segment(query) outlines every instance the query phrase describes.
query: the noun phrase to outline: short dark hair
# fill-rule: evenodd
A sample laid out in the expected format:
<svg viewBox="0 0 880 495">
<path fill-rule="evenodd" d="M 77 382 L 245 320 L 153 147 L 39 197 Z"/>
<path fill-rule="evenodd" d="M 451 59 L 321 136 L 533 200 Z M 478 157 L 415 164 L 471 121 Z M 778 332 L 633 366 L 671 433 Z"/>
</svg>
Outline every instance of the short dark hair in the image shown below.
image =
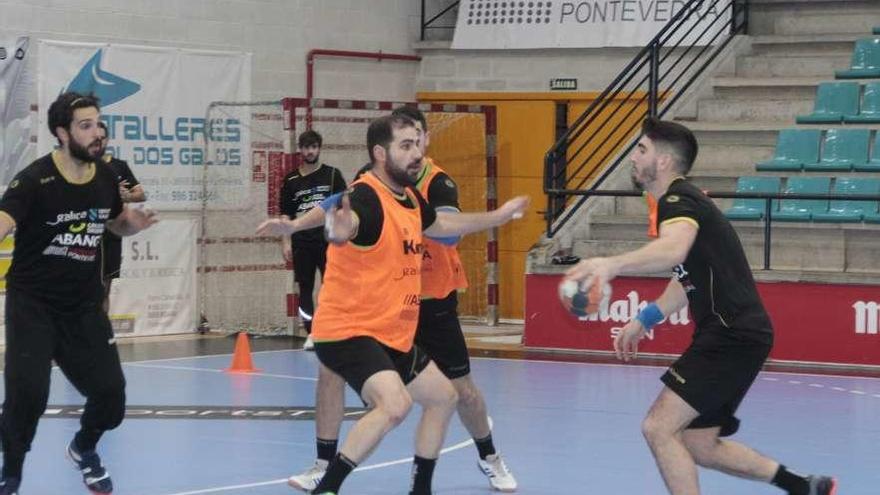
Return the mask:
<svg viewBox="0 0 880 495">
<path fill-rule="evenodd" d="M 317 145 L 320 148 L 322 145 L 323 140 L 321 134 L 313 130 L 308 130 L 301 133 L 298 137 L 298 141 L 297 143 L 299 148 L 305 148 L 313 145 Z"/>
<path fill-rule="evenodd" d="M 391 115 L 396 116 L 402 115 L 422 124 L 422 129 L 424 132 L 428 132 L 428 125 L 424 113 L 415 106 L 409 105 L 404 105 L 393 110 Z"/>
<path fill-rule="evenodd" d="M 384 116 L 374 120 L 370 123 L 367 133 L 367 144 L 369 156 L 371 163 L 375 163 L 375 159 L 373 149 L 376 145 L 382 146 L 387 152 L 393 139 L 393 130 L 410 127 L 415 127 L 415 121 L 408 117 L 403 115 L 393 115 Z"/>
<path fill-rule="evenodd" d="M 57 132 L 56 128 L 61 127 L 65 129 L 69 132 L 75 110 L 83 108 L 95 107 L 96 109 L 100 110 L 98 98 L 91 94 L 87 95 L 83 95 L 75 92 L 65 92 L 60 95 L 50 106 L 48 110 L 48 126 L 52 135 L 58 138 Z"/>
<path fill-rule="evenodd" d="M 691 130 L 683 125 L 674 122 L 661 120 L 655 117 L 649 117 L 642 123 L 642 133 L 656 145 L 663 147 L 672 155 L 680 172 L 686 176 L 690 171 L 698 153 L 698 144 Z"/>
</svg>

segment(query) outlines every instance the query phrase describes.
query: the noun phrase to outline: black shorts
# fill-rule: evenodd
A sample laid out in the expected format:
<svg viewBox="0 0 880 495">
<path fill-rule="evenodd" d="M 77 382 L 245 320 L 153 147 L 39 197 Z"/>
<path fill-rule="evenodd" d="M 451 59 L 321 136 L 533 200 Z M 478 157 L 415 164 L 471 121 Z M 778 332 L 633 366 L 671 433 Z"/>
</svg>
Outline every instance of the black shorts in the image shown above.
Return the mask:
<svg viewBox="0 0 880 495">
<path fill-rule="evenodd" d="M 314 286 L 316 270 L 320 270 L 323 275 L 326 265 L 326 258 L 327 244 L 322 242 L 299 242 L 292 245 L 292 255 L 294 271 L 294 278 L 297 283 L 303 283 Z"/>
<path fill-rule="evenodd" d="M 410 351 L 405 353 L 384 345 L 371 337 L 359 336 L 348 339 L 330 342 L 315 342 L 315 351 L 322 364 L 339 375 L 360 395 L 364 384 L 370 377 L 381 371 L 392 370 L 397 372 L 404 384 L 410 383 L 427 367 L 431 360 L 418 346 L 414 345 Z"/>
<path fill-rule="evenodd" d="M 466 376 L 470 373 L 470 365 L 468 351 L 457 313 L 457 292 L 454 291 L 444 299 L 432 299 L 422 300 L 420 306 L 419 320 L 415 340 L 416 345 L 423 349 L 438 366 L 445 376 L 451 380 Z"/>
<path fill-rule="evenodd" d="M 701 331 L 689 347 L 661 378 L 664 384 L 701 414 L 687 427 L 691 429 L 721 427 L 720 436 L 730 436 L 738 430 L 740 422 L 735 416 L 736 411 L 761 369 L 771 350 L 771 345 L 738 338 L 724 333 L 731 330 Z"/>
<path fill-rule="evenodd" d="M 120 274 L 121 263 L 122 243 L 121 239 L 109 233 L 105 233 L 102 240 L 101 260 L 102 262 L 102 280 L 119 278 Z"/>
</svg>

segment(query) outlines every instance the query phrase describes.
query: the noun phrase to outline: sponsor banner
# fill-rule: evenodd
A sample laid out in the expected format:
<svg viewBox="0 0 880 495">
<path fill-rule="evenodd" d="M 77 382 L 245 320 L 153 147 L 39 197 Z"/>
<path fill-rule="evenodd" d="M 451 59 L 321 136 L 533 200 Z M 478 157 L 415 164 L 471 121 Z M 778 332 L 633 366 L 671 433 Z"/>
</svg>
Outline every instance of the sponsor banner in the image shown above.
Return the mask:
<svg viewBox="0 0 880 495">
<path fill-rule="evenodd" d="M 103 121 L 107 124 L 110 141 L 109 152 L 127 161 L 143 186 L 152 208 L 171 210 L 198 209 L 202 207 L 204 164 L 208 163 L 211 170 L 206 192 L 213 208 L 235 208 L 242 204 L 250 192 L 250 139 L 248 127 L 234 116 L 224 115 L 205 121 L 208 105 L 214 101 L 245 101 L 250 100 L 251 54 L 139 46 L 75 43 L 40 40 L 38 99 L 41 108 L 37 150 L 40 155 L 48 152 L 58 143 L 46 126 L 46 110 L 59 93 L 66 91 L 93 93 L 100 99 Z M 206 132 L 214 142 L 224 143 L 215 156 L 205 156 Z"/>
<path fill-rule="evenodd" d="M 315 417 L 315 408 L 310 406 L 292 407 L 283 407 L 261 406 L 242 408 L 234 408 L 219 405 L 215 406 L 194 405 L 184 406 L 154 405 L 126 405 L 125 419 L 169 419 L 178 420 L 182 419 L 267 420 L 286 420 L 313 421 Z M 84 410 L 82 405 L 53 405 L 48 405 L 41 419 L 78 419 L 83 415 Z M 344 412 L 343 420 L 353 421 L 358 419 L 368 411 L 363 408 L 346 407 Z M 140 366 L 135 363 L 135 367 Z"/>
<path fill-rule="evenodd" d="M 198 222 L 193 219 L 160 221 L 149 229 L 133 236 L 123 238 L 122 263 L 119 279 L 113 282 L 110 298 L 110 317 L 117 335 L 150 335 L 193 332 L 197 325 L 196 294 L 196 243 Z"/>
<path fill-rule="evenodd" d="M 510 1 L 462 0 L 459 5 L 457 22 L 452 45 L 452 49 L 526 49 L 551 48 L 630 47 L 645 46 L 686 4 L 688 0 L 587 0 L 557 1 L 519 0 Z M 683 44 L 708 45 L 719 31 L 726 30 L 730 15 L 728 2 L 707 2 L 697 2 L 696 13 L 681 29 L 685 35 Z"/>
<path fill-rule="evenodd" d="M 36 147 L 30 142 L 31 135 L 30 91 L 34 83 L 32 70 L 29 66 L 30 55 L 29 50 L 30 37 L 23 37 L 4 38 L 0 37 L 0 184 L 7 186 L 16 173 L 32 162 Z"/>
<path fill-rule="evenodd" d="M 874 286 L 779 282 L 759 282 L 758 289 L 775 328 L 775 343 L 770 358 L 780 360 L 835 364 L 880 365 L 880 287 Z M 619 278 L 614 281 L 611 301 L 590 319 L 580 319 L 568 313 L 558 301 L 557 287 L 562 275 L 547 275 L 529 274 L 526 283 L 526 315 L 524 341 L 526 347 L 604 351 L 613 351 L 612 337 L 643 307 L 661 294 L 669 280 L 655 278 Z M 672 315 L 653 329 L 640 345 L 639 351 L 650 354 L 680 354 L 690 343 L 694 325 L 684 310 Z"/>
</svg>

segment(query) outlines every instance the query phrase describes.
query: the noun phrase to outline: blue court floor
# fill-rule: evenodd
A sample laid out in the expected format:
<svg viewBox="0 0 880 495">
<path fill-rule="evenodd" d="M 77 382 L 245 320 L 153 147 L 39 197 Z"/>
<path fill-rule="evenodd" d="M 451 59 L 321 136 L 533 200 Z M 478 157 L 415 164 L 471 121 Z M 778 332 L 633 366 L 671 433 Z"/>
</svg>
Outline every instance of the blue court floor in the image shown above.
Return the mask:
<svg viewBox="0 0 880 495">
<path fill-rule="evenodd" d="M 230 355 L 133 362 L 125 363 L 131 417 L 118 429 L 106 434 L 99 448 L 120 495 L 298 494 L 286 485 L 286 477 L 311 465 L 315 454 L 313 421 L 298 409 L 313 407 L 317 358 L 312 353 L 286 350 L 254 353 L 254 363 L 263 372 L 252 375 L 226 374 Z M 640 420 L 659 390 L 662 368 L 654 367 L 473 358 L 473 375 L 485 394 L 494 423 L 494 439 L 519 480 L 519 494 L 664 495 L 666 491 L 640 433 Z M 776 373 L 762 373 L 739 412 L 744 424 L 736 438 L 802 472 L 819 472 L 838 476 L 842 495 L 875 495 L 880 492 L 880 379 Z M 85 494 L 78 474 L 63 456 L 64 447 L 79 426 L 75 418 L 59 418 L 61 406 L 82 404 L 82 400 L 57 369 L 53 373 L 50 412 L 42 421 L 25 469 L 22 495 Z M 345 483 L 342 494 L 407 494 L 416 410 Z M 487 482 L 476 467 L 476 449 L 456 417 L 452 422 L 434 481 L 435 494 L 490 494 Z M 701 471 L 702 493 L 711 495 L 780 494 L 775 487 Z M 284 414 L 287 419 L 186 419 L 195 409 L 251 416 L 256 406 L 277 408 L 260 414 Z M 356 409 L 361 404 L 350 391 L 345 404 Z"/>
</svg>

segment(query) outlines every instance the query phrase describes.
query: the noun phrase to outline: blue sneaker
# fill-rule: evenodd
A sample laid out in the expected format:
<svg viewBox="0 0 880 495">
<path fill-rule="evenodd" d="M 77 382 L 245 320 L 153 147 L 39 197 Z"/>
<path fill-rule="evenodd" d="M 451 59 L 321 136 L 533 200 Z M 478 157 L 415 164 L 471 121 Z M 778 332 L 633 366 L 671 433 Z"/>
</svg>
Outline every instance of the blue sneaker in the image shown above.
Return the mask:
<svg viewBox="0 0 880 495">
<path fill-rule="evenodd" d="M 95 495 L 106 495 L 112 493 L 113 487 L 109 473 L 103 466 L 99 456 L 96 451 L 79 451 L 73 439 L 67 447 L 67 455 L 82 473 L 84 485 Z"/>
<path fill-rule="evenodd" d="M 0 480 L 0 495 L 18 495 L 18 489 L 20 485 L 21 480 L 18 478 L 11 477 Z"/>
</svg>

